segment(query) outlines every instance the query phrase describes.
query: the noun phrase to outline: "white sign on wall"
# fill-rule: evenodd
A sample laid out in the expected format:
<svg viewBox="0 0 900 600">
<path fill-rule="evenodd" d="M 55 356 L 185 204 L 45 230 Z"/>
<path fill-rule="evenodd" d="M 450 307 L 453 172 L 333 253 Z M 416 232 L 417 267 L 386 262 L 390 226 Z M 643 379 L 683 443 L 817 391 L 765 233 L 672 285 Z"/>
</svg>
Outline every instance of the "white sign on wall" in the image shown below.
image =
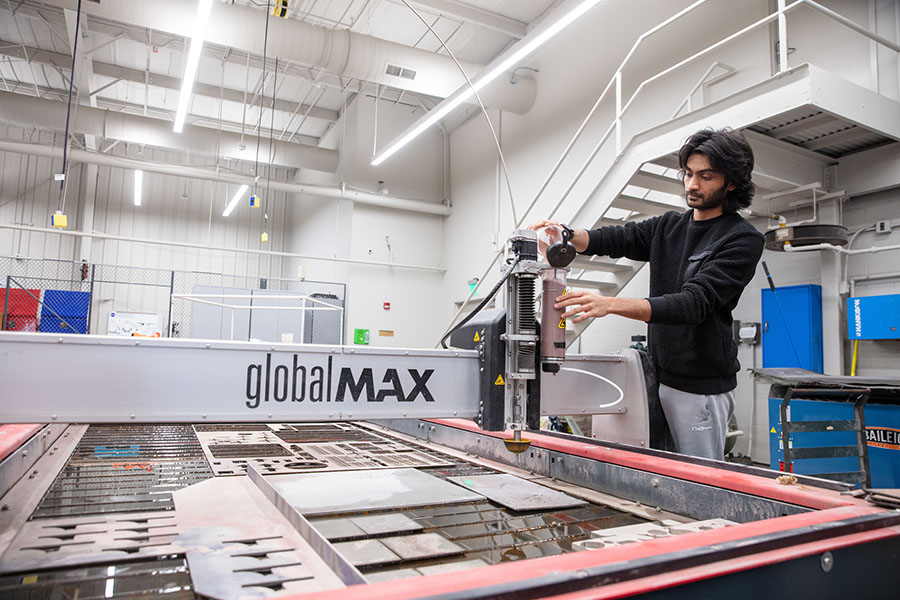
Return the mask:
<svg viewBox="0 0 900 600">
<path fill-rule="evenodd" d="M 143 313 L 121 312 L 111 312 L 108 321 L 108 335 L 128 337 L 136 336 L 143 337 L 160 337 L 159 315 L 155 313 Z"/>
</svg>

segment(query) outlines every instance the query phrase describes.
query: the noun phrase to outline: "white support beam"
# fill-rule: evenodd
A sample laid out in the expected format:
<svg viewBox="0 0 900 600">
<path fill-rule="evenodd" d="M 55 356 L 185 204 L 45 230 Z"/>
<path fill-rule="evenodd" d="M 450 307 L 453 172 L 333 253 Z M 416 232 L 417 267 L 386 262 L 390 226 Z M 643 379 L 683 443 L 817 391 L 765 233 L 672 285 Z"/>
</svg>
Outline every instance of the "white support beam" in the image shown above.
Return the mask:
<svg viewBox="0 0 900 600">
<path fill-rule="evenodd" d="M 527 24 L 520 21 L 455 0 L 409 0 L 412 5 L 447 16 L 451 16 L 473 24 L 491 29 L 518 39 L 525 37 L 527 30 Z"/>
<path fill-rule="evenodd" d="M 114 80 L 118 79 L 141 84 L 145 84 L 145 72 L 146 71 L 94 61 L 93 70 L 95 75 Z M 277 110 L 292 113 L 296 111 L 318 119 L 334 122 L 338 117 L 337 111 L 302 104 L 278 98 L 275 105 Z M 195 82 L 192 93 L 218 100 L 221 96 L 224 100 L 244 104 L 244 91 Z M 27 55 L 33 61 L 62 68 L 70 58 L 62 54 L 35 48 L 26 47 Z M 180 91 L 181 79 L 150 71 L 148 80 L 151 86 L 174 91 Z M 14 46 L 9 42 L 0 40 L 0 54 L 24 59 L 22 46 Z M 96 94 L 108 84 L 101 87 L 91 87 L 91 94 Z M 279 78 L 284 74 L 279 73 Z"/>
<path fill-rule="evenodd" d="M 826 375 L 844 376 L 844 339 L 842 323 L 845 318 L 842 298 L 840 292 L 840 284 L 842 277 L 841 261 L 849 259 L 835 252 L 819 251 L 821 277 L 822 297 L 823 370 Z M 819 223 L 839 223 L 841 215 L 840 201 L 833 201 L 819 206 Z"/>
</svg>

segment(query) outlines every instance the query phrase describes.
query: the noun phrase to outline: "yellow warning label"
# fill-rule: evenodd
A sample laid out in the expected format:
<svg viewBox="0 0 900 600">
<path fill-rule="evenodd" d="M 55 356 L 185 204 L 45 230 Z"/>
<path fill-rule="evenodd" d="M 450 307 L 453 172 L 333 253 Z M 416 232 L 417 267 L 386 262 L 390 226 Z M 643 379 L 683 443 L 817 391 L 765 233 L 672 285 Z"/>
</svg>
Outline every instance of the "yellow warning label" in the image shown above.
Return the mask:
<svg viewBox="0 0 900 600">
<path fill-rule="evenodd" d="M 560 324 L 559 322 L 558 328 L 562 329 L 566 329 L 566 321 L 565 319 L 561 319 Z"/>
<path fill-rule="evenodd" d="M 776 433 L 776 430 L 773 426 L 770 431 L 770 433 Z"/>
<path fill-rule="evenodd" d="M 505 382 L 501 374 L 500 373 L 495 381 L 495 385 L 505 385 Z"/>
<path fill-rule="evenodd" d="M 480 341 L 480 337 L 478 332 L 476 332 L 474 336 L 474 340 L 472 341 L 476 342 Z"/>
</svg>

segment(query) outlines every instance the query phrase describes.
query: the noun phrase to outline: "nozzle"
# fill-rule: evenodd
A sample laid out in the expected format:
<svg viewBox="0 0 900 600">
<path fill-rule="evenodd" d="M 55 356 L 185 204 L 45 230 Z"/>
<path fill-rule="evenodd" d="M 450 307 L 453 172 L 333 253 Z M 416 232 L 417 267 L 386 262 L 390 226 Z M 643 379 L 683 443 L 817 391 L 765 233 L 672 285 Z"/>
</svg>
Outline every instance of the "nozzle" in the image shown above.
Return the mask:
<svg viewBox="0 0 900 600">
<path fill-rule="evenodd" d="M 530 446 L 532 440 L 523 439 L 504 439 L 503 441 L 506 446 L 507 450 L 513 453 L 518 454 L 525 452 Z"/>
</svg>

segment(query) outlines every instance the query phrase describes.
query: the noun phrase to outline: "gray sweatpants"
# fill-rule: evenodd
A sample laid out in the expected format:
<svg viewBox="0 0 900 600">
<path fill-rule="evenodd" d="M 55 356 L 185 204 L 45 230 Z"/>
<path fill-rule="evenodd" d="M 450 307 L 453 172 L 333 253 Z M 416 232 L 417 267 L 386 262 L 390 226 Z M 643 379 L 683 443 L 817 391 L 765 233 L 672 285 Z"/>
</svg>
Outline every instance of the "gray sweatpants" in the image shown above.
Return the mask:
<svg viewBox="0 0 900 600">
<path fill-rule="evenodd" d="M 727 422 L 734 409 L 734 391 L 712 395 L 693 394 L 675 389 L 660 383 L 659 388 L 659 398 L 678 452 L 683 454 L 720 460 L 724 459 L 725 436 L 727 431 Z"/>
</svg>

